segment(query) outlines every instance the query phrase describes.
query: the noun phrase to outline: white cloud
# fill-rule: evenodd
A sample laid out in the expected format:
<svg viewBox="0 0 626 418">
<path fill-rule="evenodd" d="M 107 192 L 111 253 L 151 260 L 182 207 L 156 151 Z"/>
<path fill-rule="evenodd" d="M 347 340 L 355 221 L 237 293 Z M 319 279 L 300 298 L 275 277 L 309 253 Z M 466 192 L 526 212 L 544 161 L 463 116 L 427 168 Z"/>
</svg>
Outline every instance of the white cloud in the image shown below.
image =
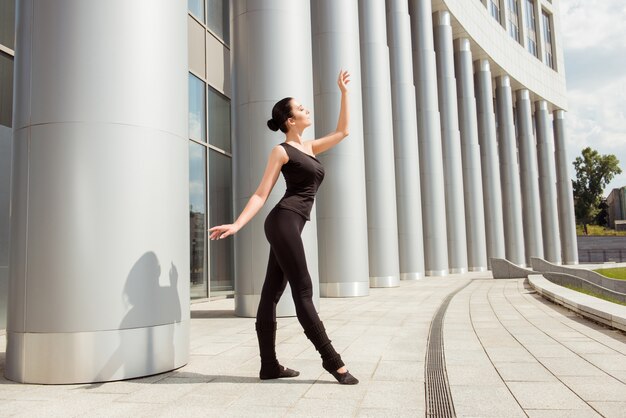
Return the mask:
<svg viewBox="0 0 626 418">
<path fill-rule="evenodd" d="M 612 188 L 626 186 L 626 28 L 623 23 L 626 19 L 626 3 L 622 0 L 561 0 L 561 16 L 569 102 L 568 125 L 569 138 L 568 143 L 568 157 L 572 162 L 585 146 L 590 146 L 602 154 L 615 154 L 620 161 L 620 166 L 624 172 L 613 180 L 606 188 L 604 195 L 608 195 Z M 570 174 L 574 179 L 574 169 L 570 166 Z"/>
</svg>

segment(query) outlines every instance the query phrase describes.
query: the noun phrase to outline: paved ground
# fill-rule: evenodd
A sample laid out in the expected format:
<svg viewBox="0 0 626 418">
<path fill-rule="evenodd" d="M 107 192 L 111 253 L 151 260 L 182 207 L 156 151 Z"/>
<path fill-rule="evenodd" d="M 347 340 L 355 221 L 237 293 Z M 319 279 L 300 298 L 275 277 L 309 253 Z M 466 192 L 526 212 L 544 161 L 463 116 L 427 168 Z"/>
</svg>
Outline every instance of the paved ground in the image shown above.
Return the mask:
<svg viewBox="0 0 626 418">
<path fill-rule="evenodd" d="M 0 379 L 0 416 L 139 416 L 224 417 L 233 416 L 408 417 L 425 416 L 424 362 L 431 319 L 445 297 L 468 283 L 451 301 L 444 322 L 445 360 L 456 416 L 487 417 L 589 417 L 593 416 L 626 417 L 626 336 L 587 321 L 541 299 L 520 280 L 492 280 L 488 274 L 473 273 L 404 283 L 396 289 L 371 289 L 370 297 L 321 300 L 321 316 L 336 347 L 342 354 L 351 372 L 362 381 L 358 386 L 346 387 L 336 384 L 331 376 L 323 371 L 317 354 L 303 334 L 295 318 L 279 319 L 277 352 L 282 363 L 301 371 L 300 377 L 289 380 L 260 382 L 257 377 L 259 363 L 253 319 L 233 317 L 233 299 L 193 305 L 191 359 L 188 365 L 176 371 L 146 378 L 105 384 L 52 386 L 22 385 Z M 4 367 L 4 353 L 0 353 L 0 369 Z M 0 348 L 5 346 L 4 336 L 0 336 Z"/>
</svg>

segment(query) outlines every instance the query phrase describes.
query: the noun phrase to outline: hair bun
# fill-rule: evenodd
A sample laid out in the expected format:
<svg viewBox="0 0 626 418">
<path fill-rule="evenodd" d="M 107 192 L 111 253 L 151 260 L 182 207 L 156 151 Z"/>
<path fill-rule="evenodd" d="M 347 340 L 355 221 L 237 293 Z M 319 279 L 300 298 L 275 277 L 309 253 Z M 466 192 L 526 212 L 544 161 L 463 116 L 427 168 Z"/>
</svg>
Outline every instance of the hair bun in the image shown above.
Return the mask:
<svg viewBox="0 0 626 418">
<path fill-rule="evenodd" d="M 267 126 L 273 131 L 278 131 L 279 127 L 276 121 L 272 118 L 267 121 Z"/>
</svg>

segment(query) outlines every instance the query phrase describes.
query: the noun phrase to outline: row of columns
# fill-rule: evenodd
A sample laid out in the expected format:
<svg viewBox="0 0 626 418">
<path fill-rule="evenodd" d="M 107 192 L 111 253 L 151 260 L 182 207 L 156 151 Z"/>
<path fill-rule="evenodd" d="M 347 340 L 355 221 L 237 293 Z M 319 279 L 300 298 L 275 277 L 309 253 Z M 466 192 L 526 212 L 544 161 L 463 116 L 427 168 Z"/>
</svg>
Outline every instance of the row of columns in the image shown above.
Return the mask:
<svg viewBox="0 0 626 418">
<path fill-rule="evenodd" d="M 368 293 L 368 288 L 398 286 L 398 280 L 487 270 L 490 258 L 505 258 L 519 265 L 528 265 L 532 256 L 572 264 L 577 262 L 571 189 L 567 176 L 562 111 L 555 112 L 552 130 L 548 102 L 534 99 L 527 89 L 513 91 L 509 75 L 493 77 L 488 59 L 473 60 L 469 38 L 453 39 L 450 12 L 432 12 L 431 0 L 386 0 L 386 4 L 375 1 L 296 0 L 283 6 L 283 14 L 263 12 L 264 3 L 250 2 L 235 11 L 234 25 L 235 39 L 234 58 L 235 110 L 254 104 L 260 110 L 241 119 L 235 114 L 235 131 L 251 132 L 262 127 L 273 103 L 289 93 L 280 88 L 265 88 L 263 97 L 247 97 L 237 94 L 238 85 L 254 82 L 302 87 L 301 78 L 307 71 L 281 71 L 278 78 L 265 53 L 269 45 L 280 44 L 283 31 L 273 30 L 287 24 L 306 30 L 312 28 L 312 43 L 300 42 L 298 62 L 306 64 L 312 56 L 315 127 L 319 136 L 334 130 L 340 101 L 335 79 L 340 68 L 347 68 L 352 73 L 350 136 L 338 146 L 319 156 L 328 172 L 317 198 L 316 244 L 313 238 L 306 243 L 309 266 L 319 264 L 320 296 L 360 296 Z M 264 258 L 249 260 L 240 252 L 236 253 L 237 279 L 259 289 L 263 279 Z M 245 163 L 234 176 L 244 175 L 248 189 L 241 193 L 235 183 L 239 211 L 252 190 L 251 180 L 262 177 L 262 166 L 251 172 Z M 235 146 L 235 160 L 251 156 L 245 145 Z M 263 16 L 262 24 L 244 26 L 247 19 L 258 19 Z M 267 149 L 283 139 L 266 133 L 271 139 Z M 253 316 L 253 310 L 238 309 L 238 314 Z M 239 291 L 247 286 L 236 286 L 238 299 L 247 297 Z M 244 275 L 254 263 L 254 277 Z M 285 51 L 274 50 L 277 61 Z M 263 229 L 252 227 L 261 238 Z M 310 7 L 311 15 L 298 12 Z M 552 137 L 556 142 L 556 164 Z M 309 249 L 316 245 L 319 253 Z"/>
</svg>

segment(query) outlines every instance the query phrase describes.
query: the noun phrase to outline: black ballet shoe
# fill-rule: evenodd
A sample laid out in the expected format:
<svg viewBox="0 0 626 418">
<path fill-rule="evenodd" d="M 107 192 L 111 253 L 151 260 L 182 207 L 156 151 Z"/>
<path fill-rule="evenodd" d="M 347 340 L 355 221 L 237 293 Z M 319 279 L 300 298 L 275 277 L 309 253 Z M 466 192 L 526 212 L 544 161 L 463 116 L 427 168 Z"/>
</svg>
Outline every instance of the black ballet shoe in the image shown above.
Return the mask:
<svg viewBox="0 0 626 418">
<path fill-rule="evenodd" d="M 350 385 L 354 385 L 359 383 L 359 380 L 353 376 L 347 371 L 344 373 L 340 373 L 337 371 L 333 371 L 331 372 L 330 372 L 337 380 L 340 384 Z"/>
<path fill-rule="evenodd" d="M 259 376 L 261 380 L 265 380 L 281 378 L 290 378 L 299 376 L 299 371 L 294 370 L 290 369 L 278 364 L 278 367 L 262 367 Z"/>
</svg>

